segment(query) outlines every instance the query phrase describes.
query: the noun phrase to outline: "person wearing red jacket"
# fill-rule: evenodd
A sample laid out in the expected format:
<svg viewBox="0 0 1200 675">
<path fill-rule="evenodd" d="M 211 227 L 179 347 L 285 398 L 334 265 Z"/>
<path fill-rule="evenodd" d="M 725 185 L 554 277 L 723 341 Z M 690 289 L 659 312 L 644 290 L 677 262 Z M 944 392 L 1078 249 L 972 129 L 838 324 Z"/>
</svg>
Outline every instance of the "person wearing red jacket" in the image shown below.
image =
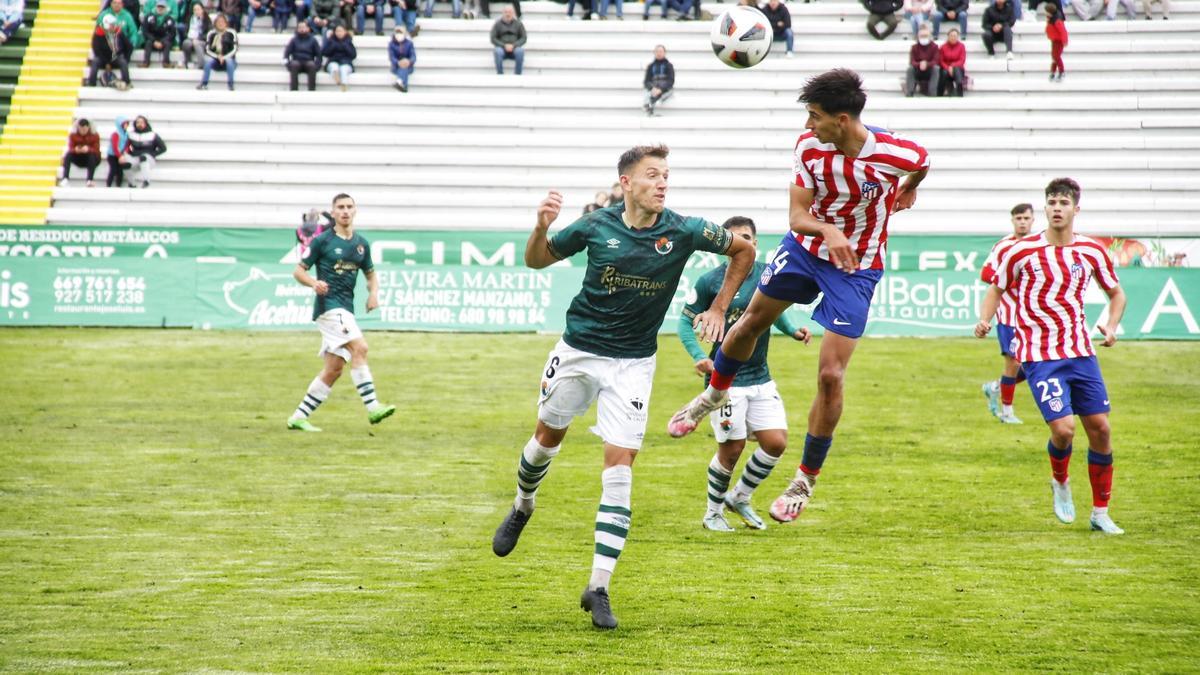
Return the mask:
<svg viewBox="0 0 1200 675">
<path fill-rule="evenodd" d="M 939 70 L 938 66 L 939 50 L 937 43 L 932 40 L 929 24 L 922 24 L 918 30 L 916 43 L 910 47 L 910 64 L 907 70 L 905 85 L 905 94 L 908 98 L 913 96 L 919 83 L 927 95 L 934 96 L 938 95 Z"/>
<path fill-rule="evenodd" d="M 1056 5 L 1048 2 L 1045 6 L 1047 21 L 1045 32 L 1051 43 L 1051 56 L 1052 60 L 1049 78 L 1051 82 L 1061 82 L 1064 74 L 1064 64 L 1062 58 L 1063 51 L 1068 42 L 1068 33 L 1066 25 Z"/>
<path fill-rule="evenodd" d="M 940 74 L 941 89 L 938 94 L 962 97 L 964 92 L 966 51 L 965 44 L 960 41 L 959 28 L 951 28 L 948 33 L 947 40 L 939 49 L 938 63 Z"/>
<path fill-rule="evenodd" d="M 69 175 L 71 164 L 87 170 L 87 187 L 95 187 L 94 174 L 101 161 L 100 140 L 95 130 L 91 128 L 89 121 L 81 118 L 77 121 L 69 135 L 67 150 L 62 159 L 63 176 L 59 182 L 60 186 L 66 187 L 69 183 Z"/>
</svg>

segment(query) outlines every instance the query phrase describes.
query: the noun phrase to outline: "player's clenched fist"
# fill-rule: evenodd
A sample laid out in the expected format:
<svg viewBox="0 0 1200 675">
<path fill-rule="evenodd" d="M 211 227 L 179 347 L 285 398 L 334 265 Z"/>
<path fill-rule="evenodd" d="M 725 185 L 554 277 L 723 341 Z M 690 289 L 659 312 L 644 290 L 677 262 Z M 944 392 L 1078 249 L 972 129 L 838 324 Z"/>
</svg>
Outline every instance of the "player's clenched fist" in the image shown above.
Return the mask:
<svg viewBox="0 0 1200 675">
<path fill-rule="evenodd" d="M 989 333 L 992 325 L 988 322 L 980 321 L 975 325 L 974 333 L 977 338 L 985 338 Z"/>
<path fill-rule="evenodd" d="M 319 296 L 323 296 L 327 294 L 329 290 L 329 286 L 327 282 L 318 280 L 313 286 L 314 293 Z"/>
<path fill-rule="evenodd" d="M 562 194 L 556 191 L 550 190 L 548 195 L 540 204 L 538 210 L 538 226 L 544 229 L 554 222 L 560 213 L 562 205 Z"/>
</svg>

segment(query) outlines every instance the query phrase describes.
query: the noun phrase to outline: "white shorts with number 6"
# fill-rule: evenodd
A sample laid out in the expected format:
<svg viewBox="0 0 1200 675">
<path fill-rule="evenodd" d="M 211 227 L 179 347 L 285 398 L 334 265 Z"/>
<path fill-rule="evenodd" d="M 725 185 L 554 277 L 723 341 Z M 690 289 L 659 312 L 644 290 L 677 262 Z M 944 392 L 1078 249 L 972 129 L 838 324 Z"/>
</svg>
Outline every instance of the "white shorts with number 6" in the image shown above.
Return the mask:
<svg viewBox="0 0 1200 675">
<path fill-rule="evenodd" d="M 656 363 L 655 357 L 624 359 L 600 356 L 573 348 L 560 340 L 550 354 L 542 373 L 538 418 L 550 428 L 565 429 L 574 418 L 585 413 L 594 401 L 598 401 L 597 423 L 590 430 L 608 443 L 619 447 L 637 450 L 641 448 L 647 421 L 647 414 Z"/>
<path fill-rule="evenodd" d="M 743 387 L 730 387 L 729 392 L 730 398 L 726 405 L 711 413 L 710 419 L 717 442 L 722 443 L 732 440 L 741 440 L 747 438 L 749 432 L 778 429 L 787 430 L 786 412 L 774 380 L 762 384 Z"/>
</svg>

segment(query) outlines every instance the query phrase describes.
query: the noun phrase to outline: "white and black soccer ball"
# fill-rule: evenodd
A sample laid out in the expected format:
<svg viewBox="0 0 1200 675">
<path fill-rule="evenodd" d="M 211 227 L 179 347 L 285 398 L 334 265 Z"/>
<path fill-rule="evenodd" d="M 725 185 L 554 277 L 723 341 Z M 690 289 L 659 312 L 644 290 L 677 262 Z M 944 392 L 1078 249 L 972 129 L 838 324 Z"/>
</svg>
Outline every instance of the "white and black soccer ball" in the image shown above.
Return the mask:
<svg viewBox="0 0 1200 675">
<path fill-rule="evenodd" d="M 769 20 L 760 10 L 749 6 L 740 5 L 730 8 L 715 19 L 710 34 L 713 51 L 722 62 L 731 67 L 740 69 L 754 66 L 763 60 L 769 53 L 773 39 L 773 33 Z"/>
</svg>

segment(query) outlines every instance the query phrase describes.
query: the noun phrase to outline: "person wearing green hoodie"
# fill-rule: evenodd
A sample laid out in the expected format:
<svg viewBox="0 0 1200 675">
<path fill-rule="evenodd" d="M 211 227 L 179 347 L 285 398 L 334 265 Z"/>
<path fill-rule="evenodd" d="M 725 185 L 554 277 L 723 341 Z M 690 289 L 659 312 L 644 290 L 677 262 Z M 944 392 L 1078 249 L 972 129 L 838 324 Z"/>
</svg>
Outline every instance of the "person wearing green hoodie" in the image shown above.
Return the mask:
<svg viewBox="0 0 1200 675">
<path fill-rule="evenodd" d="M 114 16 L 123 34 L 128 38 L 134 49 L 139 48 L 143 42 L 140 32 L 138 20 L 125 8 L 123 0 L 112 0 L 110 6 L 101 12 L 97 18 L 96 27 L 102 27 L 105 16 Z"/>
</svg>

